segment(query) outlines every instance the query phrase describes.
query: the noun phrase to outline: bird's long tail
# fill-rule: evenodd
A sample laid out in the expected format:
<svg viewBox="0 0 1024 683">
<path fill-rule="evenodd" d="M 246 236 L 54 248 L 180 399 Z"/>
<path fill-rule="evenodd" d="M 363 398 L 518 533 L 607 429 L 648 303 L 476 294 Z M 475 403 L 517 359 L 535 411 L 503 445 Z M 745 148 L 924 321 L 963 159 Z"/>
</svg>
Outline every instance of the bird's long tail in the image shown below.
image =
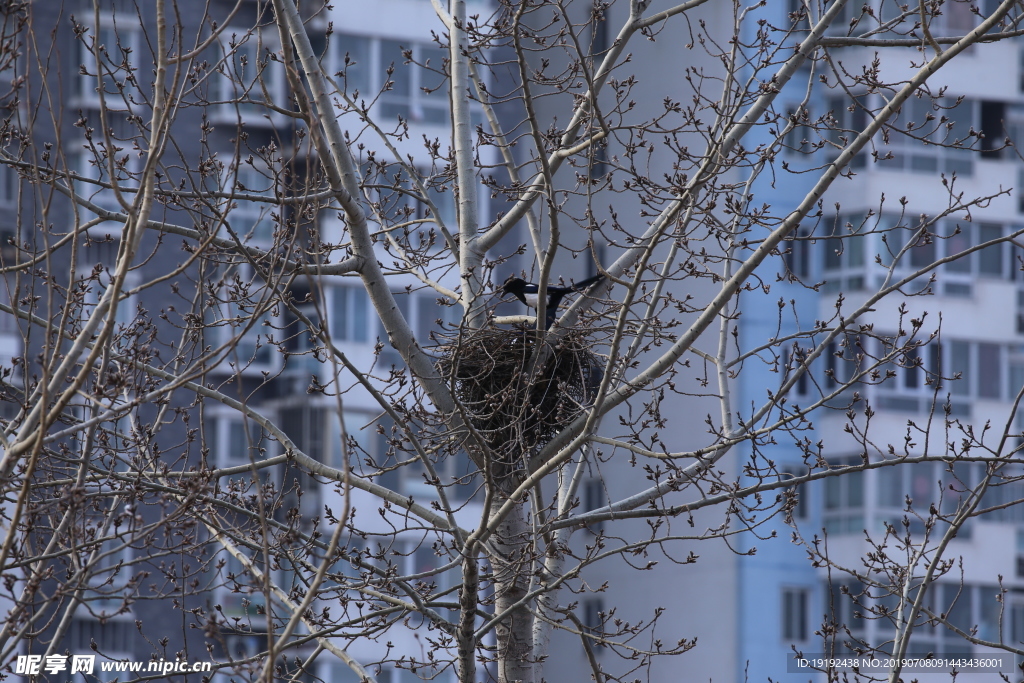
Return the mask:
<svg viewBox="0 0 1024 683">
<path fill-rule="evenodd" d="M 599 274 L 593 276 L 585 279 L 572 285 L 572 290 L 581 291 L 600 281 L 604 278 L 604 274 L 599 273 Z"/>
</svg>

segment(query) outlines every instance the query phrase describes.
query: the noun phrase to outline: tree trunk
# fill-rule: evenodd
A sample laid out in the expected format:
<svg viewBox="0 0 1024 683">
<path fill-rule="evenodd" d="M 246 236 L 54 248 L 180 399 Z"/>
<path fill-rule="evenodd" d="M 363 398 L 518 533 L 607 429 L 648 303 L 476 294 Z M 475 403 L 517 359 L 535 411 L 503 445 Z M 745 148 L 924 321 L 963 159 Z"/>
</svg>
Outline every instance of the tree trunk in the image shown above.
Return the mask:
<svg viewBox="0 0 1024 683">
<path fill-rule="evenodd" d="M 526 505 L 520 502 L 498 526 L 492 540 L 491 560 L 495 583 L 495 610 L 497 615 L 508 610 L 525 596 L 529 587 L 530 568 L 533 560 L 534 550 L 530 542 L 531 531 L 526 515 Z M 509 612 L 496 628 L 498 682 L 503 683 L 536 683 L 532 643 L 533 617 L 527 604 L 522 604 Z M 496 495 L 491 507 L 491 515 L 497 513 L 504 501 Z"/>
</svg>

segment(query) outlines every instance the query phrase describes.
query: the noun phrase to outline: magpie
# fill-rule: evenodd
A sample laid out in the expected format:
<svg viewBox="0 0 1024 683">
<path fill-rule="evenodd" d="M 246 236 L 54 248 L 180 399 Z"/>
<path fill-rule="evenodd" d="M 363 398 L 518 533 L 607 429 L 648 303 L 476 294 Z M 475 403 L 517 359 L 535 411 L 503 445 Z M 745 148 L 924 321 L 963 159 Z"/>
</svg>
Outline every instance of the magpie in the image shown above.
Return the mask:
<svg viewBox="0 0 1024 683">
<path fill-rule="evenodd" d="M 599 274 L 583 280 L 569 287 L 558 287 L 550 284 L 546 289 L 547 303 L 545 310 L 545 329 L 549 329 L 555 320 L 558 307 L 563 297 L 573 292 L 580 292 L 603 279 L 604 274 Z M 540 289 L 538 285 L 533 283 L 528 283 L 519 278 L 513 278 L 504 284 L 502 291 L 506 294 L 514 294 L 524 305 L 537 310 L 539 301 L 538 294 Z"/>
</svg>

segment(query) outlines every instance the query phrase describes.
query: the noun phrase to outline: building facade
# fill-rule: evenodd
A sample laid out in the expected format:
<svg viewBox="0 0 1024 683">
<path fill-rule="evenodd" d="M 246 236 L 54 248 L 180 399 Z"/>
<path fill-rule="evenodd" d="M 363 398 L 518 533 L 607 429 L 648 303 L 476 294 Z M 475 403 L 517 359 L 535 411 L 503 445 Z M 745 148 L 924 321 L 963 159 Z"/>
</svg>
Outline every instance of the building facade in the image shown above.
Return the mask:
<svg viewBox="0 0 1024 683">
<path fill-rule="evenodd" d="M 276 27 L 255 3 L 242 2 L 230 28 L 208 46 L 210 68 L 197 70 L 164 179 L 202 183 L 207 203 L 161 205 L 158 220 L 197 226 L 189 236 L 233 240 L 260 251 L 251 258 L 182 266 L 187 256 L 162 232 L 145 237 L 113 319 L 119 331 L 179 333 L 192 354 L 210 357 L 195 380 L 251 408 L 135 405 L 144 390 L 134 385 L 110 405 L 76 404 L 76 428 L 93 420 L 99 429 L 67 438 L 66 455 L 103 463 L 121 486 L 154 443 L 141 425 L 161 423 L 161 453 L 193 467 L 237 468 L 216 485 L 239 511 L 265 523 L 296 549 L 268 567 L 257 543 L 215 544 L 217 528 L 198 529 L 180 544 L 163 517 L 138 518 L 153 536 L 108 533 L 121 508 L 83 512 L 84 554 L 60 568 L 101 562 L 74 602 L 57 600 L 26 652 L 98 653 L 109 659 L 149 660 L 156 642 L 166 655 L 234 663 L 218 672 L 225 680 L 256 674 L 252 658 L 265 647 L 268 593 L 257 577 L 269 571 L 290 598 L 304 595 L 300 564 L 345 509 L 360 517 L 359 530 L 340 537 L 349 579 L 388 574 L 429 577 L 441 593 L 458 585 L 457 559 L 367 491 L 343 488 L 297 467 L 245 468 L 287 453 L 256 420 L 260 415 L 278 424 L 297 449 L 336 470 L 346 469 L 427 506 L 438 501 L 437 475 L 460 523 L 472 529 L 482 516 L 478 476 L 464 452 L 438 460 L 435 474 L 399 459 L 410 447 L 373 392 L 405 371 L 359 280 L 351 275 L 298 276 L 277 283 L 292 305 L 260 306 L 262 267 L 295 245 L 341 244 L 347 227 L 332 199 L 297 201 L 316 182 L 306 129 L 288 118 L 289 86 Z M 853 159 L 816 211 L 757 273 L 770 287 L 743 293 L 736 328 L 738 348 L 753 349 L 770 337 L 793 338 L 735 378 L 736 405 L 756 405 L 791 376 L 826 332 L 814 333 L 814 322 L 869 306 L 856 320 L 871 330 L 837 336 L 817 367 L 795 381 L 788 400 L 814 402 L 859 371 L 864 358 L 893 356 L 892 373 L 830 398 L 822 415 L 782 440 L 738 453 L 721 464 L 723 479 L 753 483 L 802 473 L 822 460 L 832 467 L 940 452 L 955 455 L 967 429 L 1020 432 L 1013 406 L 1024 383 L 1024 299 L 1020 239 L 1024 204 L 1010 188 L 1024 179 L 1024 165 L 1012 145 L 1024 110 L 1024 61 L 1019 39 L 974 48 L 939 74 L 940 100 L 911 99 L 898 121 L 946 117 L 951 125 L 914 141 L 893 133 Z M 586 570 L 579 606 L 585 628 L 597 629 L 614 606 L 616 618 L 637 624 L 658 614 L 657 634 L 698 640 L 685 655 L 653 660 L 648 680 L 675 681 L 683 661 L 689 678 L 723 681 L 808 679 L 787 669 L 794 652 L 849 651 L 850 646 L 821 635 L 831 623 L 846 628 L 837 640 L 883 646 L 893 630 L 879 612 L 888 599 L 847 573 L 892 529 L 924 534 L 923 501 L 943 509 L 986 475 L 982 458 L 951 469 L 938 462 L 875 468 L 801 485 L 794 506 L 748 531 L 696 543 L 697 531 L 642 575 L 626 562 Z M 93 208 L 76 214 L 66 202 L 44 203 L 10 154 L 0 166 L 0 213 L 22 231 L 0 254 L 6 264 L 23 262 L 39 242 L 71 235 L 79 251 L 55 251 L 73 277 L 61 285 L 78 321 L 88 319 L 109 286 L 123 239 L 109 216 L 129 201 L 111 186 L 138 178 L 142 155 L 131 152 L 144 136 L 132 104 L 142 101 L 152 64 L 145 60 L 152 8 L 124 4 L 75 6 L 75 22 L 65 20 L 57 3 L 39 0 L 30 7 L 37 28 L 52 18 L 60 67 L 36 76 L 45 55 L 27 51 L 22 75 L 32 84 L 14 110 L 25 120 L 48 89 L 60 103 L 32 134 L 35 152 L 56 141 L 64 175 Z M 431 4 L 412 0 L 379 0 L 373 3 L 340 2 L 307 20 L 314 48 L 347 99 L 338 111 L 367 185 L 366 208 L 378 225 L 402 232 L 403 245 L 428 255 L 440 235 L 426 224 L 456 225 L 454 179 L 430 141 L 451 139 L 439 23 Z M 1024 640 L 1024 514 L 1011 504 L 1023 492 L 1012 476 L 985 498 L 997 509 L 964 525 L 948 552 L 963 561 L 934 587 L 935 603 L 981 640 Z M 824 165 L 882 102 L 880 93 L 861 93 L 865 109 L 849 106 L 833 87 L 806 87 L 816 76 L 808 67 L 792 80 L 780 100 L 795 122 L 775 162 L 799 171 Z M 453 671 L 412 670 L 432 652 L 427 625 L 381 618 L 342 647 L 382 683 L 453 679 Z M 630 95 L 646 109 L 690 88 L 691 69 L 715 73 L 717 60 L 678 41 L 657 39 L 635 47 L 636 64 L 659 66 L 639 80 Z M 387 282 L 418 340 L 433 347 L 454 331 L 461 314 L 413 273 L 396 268 Z M 16 423 L 39 372 L 26 359 L 46 346 L 12 315 L 0 317 L 0 366 L 11 369 L 2 418 Z M 643 486 L 648 474 L 621 458 L 597 459 L 580 484 L 580 509 L 597 510 Z M 623 246 L 581 231 L 561 236 L 569 256 L 556 262 L 556 277 L 578 281 L 615 261 Z M 707 396 L 672 396 L 662 437 L 675 452 L 701 449 Z M 588 654 L 575 633 L 555 630 L 546 680 L 585 680 Z M 750 193 L 779 207 L 797 207 L 811 189 L 815 174 L 756 177 Z M 922 627 L 911 652 L 958 655 L 988 652 L 941 627 Z M 986 242 L 990 245 L 934 269 L 906 286 L 916 296 L 865 303 L 888 280 Z M 595 54 L 608 49 L 627 9 L 616 4 L 598 22 L 579 17 Z M 316 606 L 353 621 L 366 618 L 359 600 L 338 583 L 328 584 Z M 920 220 L 949 209 L 949 182 L 966 195 L 992 198 L 942 217 L 920 243 L 907 246 Z M 299 680 L 357 681 L 352 667 L 325 657 L 311 671 L 287 670 Z M 381 382 L 364 384 L 325 354 L 325 338 L 308 334 L 322 321 L 326 339 Z M 622 151 L 609 142 L 578 176 L 601 183 Z M 611 208 L 594 210 L 595 224 L 619 214 L 643 218 L 645 208 L 627 193 L 616 193 Z M 915 319 L 929 342 L 913 352 L 885 344 Z M 707 26 L 731 26 L 733 9 L 712 2 L 697 11 Z M 669 147 L 652 156 L 650 176 L 671 175 L 675 161 Z M 775 26 L 797 21 L 787 7 L 769 5 L 756 11 Z M 189 281 L 194 301 L 168 286 L 148 286 L 171 272 Z M 720 524 L 723 506 L 693 515 L 691 528 L 701 530 Z M 836 48 L 846 64 L 871 64 L 872 48 Z M 410 198 L 415 179 L 392 160 L 397 155 L 414 168 L 431 202 Z M 949 11 L 941 29 L 968 30 L 978 19 Z M 621 538 L 643 538 L 645 521 L 615 522 Z M 497 266 L 494 280 L 531 269 L 525 258 Z M 574 549 L 584 549 L 605 531 L 597 526 L 573 536 Z M 191 339 L 183 310 L 205 323 L 202 342 Z M 539 118 L 555 121 L 559 102 L 537 99 Z M 807 561 L 816 539 L 827 545 L 830 564 Z M 168 626 L 167 602 L 180 594 L 183 619 Z M 504 208 L 497 192 L 479 210 L 484 221 Z M 199 12 L 183 20 L 184 33 L 209 30 Z M 629 666 L 599 650 L 596 657 L 613 674 Z M 711 280 L 685 286 L 698 298 L 716 291 Z M 780 133 L 763 126 L 750 137 L 770 144 Z M 894 58 L 887 77 L 898 80 L 911 68 Z M 383 135 L 367 121 L 388 122 L 404 133 Z M 497 164 L 497 148 L 482 148 L 482 168 Z M 455 291 L 458 276 L 447 272 L 435 284 Z M 496 111 L 513 123 L 522 113 L 503 104 Z M 381 230 L 380 261 L 395 256 Z M 209 16 L 228 17 L 231 8 L 214 2 Z M 589 196 L 566 201 L 583 216 Z M 1017 447 L 1016 436 L 992 448 L 998 453 Z M 753 477 L 741 465 L 748 461 L 765 463 Z M 299 659 L 315 652 L 312 642 L 293 652 Z M 684 561 L 691 542 L 701 561 Z M 528 243 L 525 227 L 508 240 Z M 51 233 L 37 225 L 71 226 Z"/>
</svg>

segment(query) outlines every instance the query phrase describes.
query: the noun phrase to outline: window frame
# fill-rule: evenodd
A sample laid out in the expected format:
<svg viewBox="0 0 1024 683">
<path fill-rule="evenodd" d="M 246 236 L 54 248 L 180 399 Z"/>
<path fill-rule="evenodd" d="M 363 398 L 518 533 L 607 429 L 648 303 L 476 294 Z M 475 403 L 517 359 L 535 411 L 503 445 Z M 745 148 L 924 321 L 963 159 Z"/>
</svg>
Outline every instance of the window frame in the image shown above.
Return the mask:
<svg viewBox="0 0 1024 683">
<path fill-rule="evenodd" d="M 88 32 L 77 39 L 79 64 L 87 73 L 78 72 L 75 88 L 79 106 L 95 108 L 105 107 L 108 111 L 126 112 L 142 100 L 141 88 L 138 83 L 139 63 L 131 59 L 143 53 L 140 49 L 143 43 L 140 25 L 132 25 L 117 20 L 117 15 L 105 14 L 100 17 L 99 27 L 89 27 Z M 109 43 L 112 36 L 115 40 L 114 47 L 132 71 L 128 74 L 114 60 Z M 94 51 L 87 42 L 87 37 L 100 41 L 101 51 L 99 65 Z M 122 90 L 107 91 L 106 83 L 107 79 L 124 86 Z M 103 98 L 99 92 L 99 83 L 104 83 Z"/>
<path fill-rule="evenodd" d="M 270 169 L 257 167 L 240 160 L 237 165 L 232 164 L 225 169 L 222 182 L 224 193 L 228 195 L 224 219 L 239 238 L 243 244 L 265 248 L 273 247 L 278 222 L 272 217 L 275 209 L 281 219 L 281 208 L 277 173 Z M 253 196 L 261 196 L 275 201 L 263 202 L 253 199 L 237 198 L 236 193 Z M 221 225 L 224 238 L 231 239 L 225 226 Z"/>
<path fill-rule="evenodd" d="M 342 341 L 363 344 L 374 343 L 371 333 L 373 321 L 370 312 L 372 308 L 368 294 L 363 286 L 339 284 L 329 288 L 330 304 L 330 333 L 334 342 Z"/>
<path fill-rule="evenodd" d="M 76 194 L 87 199 L 101 208 L 117 213 L 125 211 L 113 188 L 98 184 L 117 186 L 123 200 L 130 205 L 135 200 L 139 177 L 144 165 L 137 150 L 133 149 L 133 143 L 139 132 L 137 125 L 117 112 L 110 113 L 106 118 L 107 130 L 103 129 L 98 112 L 86 112 L 86 125 L 93 129 L 91 143 L 83 136 L 74 143 L 77 148 L 69 156 L 73 165 L 72 171 L 85 180 L 77 182 L 74 187 Z M 110 154 L 114 155 L 113 162 L 116 177 L 110 178 Z M 108 149 L 108 142 L 114 149 Z M 119 233 L 122 226 L 117 227 Z"/>
<path fill-rule="evenodd" d="M 823 482 L 822 501 L 823 524 L 827 534 L 844 535 L 861 533 L 866 527 L 870 507 L 867 503 L 868 493 L 866 470 L 856 470 L 835 476 L 826 477 Z M 829 457 L 830 468 L 854 467 L 862 463 L 861 456 Z M 859 491 L 859 498 L 853 495 L 855 483 Z"/>
<path fill-rule="evenodd" d="M 237 333 L 253 317 L 252 312 L 239 308 L 239 304 L 223 292 L 231 287 L 235 276 L 243 283 L 252 281 L 252 265 L 246 262 L 230 264 L 215 288 L 220 293 L 217 301 L 206 308 L 206 315 L 216 316 L 213 320 L 207 319 L 206 328 L 212 332 L 213 341 L 217 346 L 230 345 L 221 362 L 229 365 L 232 372 L 259 372 L 276 370 L 282 363 L 281 354 L 267 341 L 267 335 L 262 332 L 263 323 L 275 323 L 277 319 L 268 312 L 261 315 L 262 321 L 255 323 L 242 334 Z"/>
<path fill-rule="evenodd" d="M 396 39 L 387 36 L 336 32 L 331 37 L 326 55 L 328 70 L 360 109 L 367 108 L 379 118 L 399 118 L 417 125 L 447 128 L 450 124 L 449 76 L 442 76 L 448 51 L 433 42 Z M 405 57 L 405 51 L 411 51 L 411 60 Z M 389 76 L 386 71 L 393 66 L 394 70 Z M 475 113 L 480 109 L 474 105 L 471 110 Z M 346 55 L 351 60 L 345 64 Z M 440 63 L 435 65 L 435 57 Z"/>
<path fill-rule="evenodd" d="M 445 77 L 438 75 L 436 70 L 444 68 L 444 52 L 437 44 L 418 41 L 406 41 L 377 37 L 381 72 L 393 67 L 394 71 L 387 77 L 391 86 L 381 93 L 378 106 L 383 117 L 401 119 L 425 125 L 448 126 L 450 121 L 450 103 L 444 85 L 447 81 Z M 387 53 L 392 48 L 399 50 L 401 58 Z M 411 60 L 405 56 L 406 51 L 411 51 Z M 433 64 L 434 57 L 442 64 Z M 401 75 L 401 69 L 407 69 L 407 73 Z M 439 77 L 440 83 L 431 83 Z M 408 75 L 407 82 L 402 76 Z"/>
<path fill-rule="evenodd" d="M 810 638 L 810 614 L 811 588 L 803 586 L 783 586 L 780 592 L 780 634 L 782 642 L 791 643 L 807 643 Z"/>
<path fill-rule="evenodd" d="M 905 102 L 898 113 L 885 128 L 888 141 L 882 135 L 877 138 L 877 169 L 887 171 L 937 174 L 942 173 L 967 177 L 974 176 L 976 159 L 980 157 L 981 145 L 975 145 L 969 131 L 981 129 L 981 100 L 965 97 L 957 104 L 957 98 L 945 97 L 936 101 L 927 97 L 912 97 Z M 950 147 L 958 142 L 969 145 L 958 148 Z M 941 121 L 944 116 L 952 123 L 952 127 Z M 918 130 L 930 131 L 923 135 L 917 135 Z M 952 115 L 959 111 L 959 121 Z M 967 120 L 963 122 L 964 112 Z"/>
<path fill-rule="evenodd" d="M 284 102 L 287 90 L 286 75 L 280 62 L 270 58 L 270 53 L 279 49 L 277 37 L 272 32 L 242 27 L 238 27 L 236 32 L 229 28 L 224 31 L 224 38 L 218 42 L 221 51 L 217 65 L 212 75 L 214 100 L 217 104 L 211 109 L 214 119 L 221 122 L 235 122 L 241 120 L 248 124 L 272 126 L 282 121 L 282 116 L 268 107 Z M 254 63 L 254 74 L 245 73 L 246 68 Z M 251 102 L 240 101 L 243 96 Z"/>
<path fill-rule="evenodd" d="M 851 103 L 849 97 L 829 97 L 826 102 L 828 113 L 823 119 L 826 144 L 834 156 L 838 156 L 841 150 L 848 146 L 867 126 L 867 95 L 861 95 Z M 867 165 L 867 157 L 865 152 L 861 151 L 850 160 L 849 169 L 864 169 Z"/>
<path fill-rule="evenodd" d="M 20 193 L 20 177 L 16 168 L 10 164 L 4 163 L 0 163 L 0 206 L 6 206 L 13 207 L 17 205 Z M 4 246 L 0 244 L 0 249 Z"/>
<path fill-rule="evenodd" d="M 804 158 L 815 153 L 819 148 L 816 143 L 814 121 L 811 112 L 805 105 L 792 105 L 786 109 L 786 117 L 780 124 L 786 126 L 793 124 L 782 140 L 784 157 L 797 159 Z"/>
<path fill-rule="evenodd" d="M 821 271 L 825 282 L 822 290 L 827 293 L 861 291 L 869 285 L 868 274 L 870 267 L 868 256 L 875 241 L 869 232 L 871 228 L 871 218 L 883 219 L 881 216 L 868 218 L 858 224 L 854 223 L 856 214 L 845 213 L 838 214 L 831 219 L 831 225 L 826 224 L 827 234 L 808 243 L 808 251 L 812 250 L 815 243 L 819 241 L 822 245 Z"/>
<path fill-rule="evenodd" d="M 87 255 L 79 258 L 79 266 L 75 274 L 75 287 L 85 286 L 79 318 L 84 322 L 91 316 L 107 288 L 112 284 L 121 233 L 120 229 L 114 230 L 104 227 L 95 227 L 85 232 L 89 247 L 80 251 Z M 139 297 L 135 292 L 125 295 L 141 283 L 138 273 L 130 271 L 125 276 L 116 304 L 115 324 L 125 328 L 134 321 L 138 313 Z M 109 254 L 97 254 L 99 260 L 88 258 L 91 248 L 101 244 Z"/>
</svg>

